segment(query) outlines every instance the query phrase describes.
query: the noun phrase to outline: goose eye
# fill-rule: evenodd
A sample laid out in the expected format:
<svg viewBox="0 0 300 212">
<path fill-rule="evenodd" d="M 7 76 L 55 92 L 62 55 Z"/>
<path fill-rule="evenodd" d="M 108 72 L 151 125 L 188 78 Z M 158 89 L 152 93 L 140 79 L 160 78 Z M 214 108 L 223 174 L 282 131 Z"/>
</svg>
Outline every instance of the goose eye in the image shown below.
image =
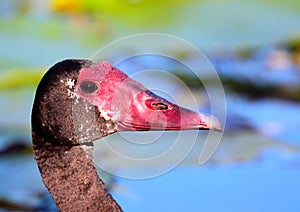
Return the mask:
<svg viewBox="0 0 300 212">
<path fill-rule="evenodd" d="M 154 109 L 159 110 L 164 110 L 168 109 L 168 106 L 165 104 L 161 102 L 154 102 L 151 104 Z"/>
<path fill-rule="evenodd" d="M 94 92 L 98 90 L 98 85 L 97 87 L 96 83 L 89 81 L 84 81 L 80 84 L 80 88 L 83 93 L 88 94 L 94 93 Z"/>
</svg>

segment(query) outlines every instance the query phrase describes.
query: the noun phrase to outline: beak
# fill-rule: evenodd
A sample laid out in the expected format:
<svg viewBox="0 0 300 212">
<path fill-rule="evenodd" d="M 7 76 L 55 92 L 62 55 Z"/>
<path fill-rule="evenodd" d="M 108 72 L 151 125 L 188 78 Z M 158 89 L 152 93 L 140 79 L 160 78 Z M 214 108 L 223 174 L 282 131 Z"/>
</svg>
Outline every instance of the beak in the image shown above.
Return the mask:
<svg viewBox="0 0 300 212">
<path fill-rule="evenodd" d="M 145 90 L 135 95 L 133 99 L 127 107 L 122 113 L 115 121 L 117 131 L 137 131 L 160 130 L 209 130 L 222 131 L 221 123 L 213 116 L 205 114 L 197 113 L 185 108 L 179 106 L 170 102 L 163 98 L 156 95 L 149 90 Z M 118 110 L 120 111 L 120 107 Z"/>
</svg>

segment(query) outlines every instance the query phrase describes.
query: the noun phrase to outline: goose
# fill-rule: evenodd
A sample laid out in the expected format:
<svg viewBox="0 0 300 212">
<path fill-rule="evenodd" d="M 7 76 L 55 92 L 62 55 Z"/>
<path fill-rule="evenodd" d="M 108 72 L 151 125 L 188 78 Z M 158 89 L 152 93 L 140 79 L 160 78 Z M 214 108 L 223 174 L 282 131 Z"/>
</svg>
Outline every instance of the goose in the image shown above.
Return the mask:
<svg viewBox="0 0 300 212">
<path fill-rule="evenodd" d="M 57 63 L 48 70 L 41 80 L 37 88 L 34 100 L 31 117 L 32 135 L 34 154 L 43 182 L 49 191 L 59 211 L 123 211 L 108 191 L 104 184 L 98 176 L 96 168 L 93 163 L 92 153 L 93 149 L 93 142 L 103 137 L 119 131 L 175 130 L 222 130 L 219 122 L 214 116 L 198 113 L 176 105 L 158 96 L 131 78 L 108 62 L 95 63 L 89 60 L 79 59 L 67 59 Z"/>
</svg>

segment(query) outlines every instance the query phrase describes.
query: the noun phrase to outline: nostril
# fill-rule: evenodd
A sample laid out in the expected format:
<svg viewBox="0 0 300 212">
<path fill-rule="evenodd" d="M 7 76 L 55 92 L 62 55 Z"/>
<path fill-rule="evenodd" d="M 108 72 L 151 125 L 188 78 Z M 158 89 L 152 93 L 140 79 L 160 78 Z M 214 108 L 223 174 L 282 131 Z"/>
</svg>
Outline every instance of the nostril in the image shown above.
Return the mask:
<svg viewBox="0 0 300 212">
<path fill-rule="evenodd" d="M 151 107 L 152 105 L 153 109 L 160 110 L 167 110 L 168 108 L 169 107 L 165 104 L 161 102 L 153 102 L 152 104 L 151 102 Z"/>
</svg>

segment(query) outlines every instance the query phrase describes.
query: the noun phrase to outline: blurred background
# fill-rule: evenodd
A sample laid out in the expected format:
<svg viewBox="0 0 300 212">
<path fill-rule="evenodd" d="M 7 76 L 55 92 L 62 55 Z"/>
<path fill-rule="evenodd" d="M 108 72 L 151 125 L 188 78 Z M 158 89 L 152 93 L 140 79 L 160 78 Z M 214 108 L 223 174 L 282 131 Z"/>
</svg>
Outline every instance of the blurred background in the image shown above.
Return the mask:
<svg viewBox="0 0 300 212">
<path fill-rule="evenodd" d="M 221 79 L 226 93 L 227 109 L 227 117 L 224 135 L 216 152 L 206 164 L 199 166 L 197 162 L 200 148 L 196 146 L 182 164 L 164 175 L 146 180 L 133 180 L 115 177 L 103 172 L 102 175 L 114 196 L 125 211 L 298 211 L 300 206 L 298 192 L 300 188 L 300 56 L 300 2 L 296 0 L 243 0 L 187 0 L 183 1 L 129 0 L 94 1 L 90 0 L 1 0 L 0 5 L 0 176 L 0 211 L 10 210 L 33 211 L 51 211 L 55 210 L 52 200 L 42 183 L 39 173 L 32 155 L 30 121 L 31 108 L 36 86 L 45 71 L 58 61 L 68 58 L 89 58 L 102 46 L 119 38 L 137 33 L 150 32 L 166 33 L 185 39 L 203 51 L 213 64 Z M 171 65 L 169 68 L 199 97 L 200 110 L 209 111 L 210 103 L 204 96 L 205 91 L 198 80 Z M 178 49 L 180 57 L 188 59 L 194 56 Z M 213 81 L 208 74 L 205 80 L 213 85 Z M 130 66 L 121 69 L 129 74 Z M 160 164 L 154 164 L 152 168 Z"/>
</svg>

